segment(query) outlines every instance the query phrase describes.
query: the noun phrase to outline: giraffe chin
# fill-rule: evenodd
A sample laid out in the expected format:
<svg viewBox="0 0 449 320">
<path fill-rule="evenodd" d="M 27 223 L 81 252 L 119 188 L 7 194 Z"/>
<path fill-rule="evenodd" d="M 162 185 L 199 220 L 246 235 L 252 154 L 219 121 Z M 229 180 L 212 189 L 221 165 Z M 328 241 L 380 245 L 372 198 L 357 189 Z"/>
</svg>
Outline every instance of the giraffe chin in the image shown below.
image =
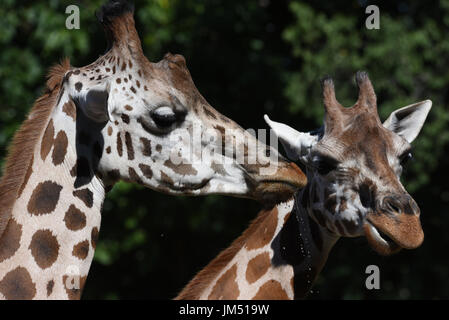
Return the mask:
<svg viewBox="0 0 449 320">
<path fill-rule="evenodd" d="M 266 206 L 272 206 L 279 203 L 284 202 L 292 198 L 295 192 L 299 189 L 298 185 L 285 181 L 278 181 L 266 180 L 259 182 L 259 183 L 254 192 L 253 195 L 254 198 L 259 201 Z"/>
<path fill-rule="evenodd" d="M 389 237 L 377 229 L 374 225 L 367 221 L 363 227 L 367 241 L 374 251 L 375 250 L 378 254 L 385 256 L 392 255 L 400 251 L 403 248 L 400 246 Z"/>
</svg>

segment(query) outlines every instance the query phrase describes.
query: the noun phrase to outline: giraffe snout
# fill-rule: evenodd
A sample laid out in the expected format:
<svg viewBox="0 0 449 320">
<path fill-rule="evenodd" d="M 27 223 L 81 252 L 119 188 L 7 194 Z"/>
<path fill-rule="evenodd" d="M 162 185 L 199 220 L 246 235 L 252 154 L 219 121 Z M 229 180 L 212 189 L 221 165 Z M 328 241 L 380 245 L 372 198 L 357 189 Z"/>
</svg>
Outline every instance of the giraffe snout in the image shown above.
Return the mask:
<svg viewBox="0 0 449 320">
<path fill-rule="evenodd" d="M 382 212 L 390 214 L 402 214 L 415 215 L 420 216 L 420 210 L 414 199 L 410 195 L 406 194 L 404 195 L 390 195 L 383 198 L 382 203 L 380 208 Z"/>
</svg>

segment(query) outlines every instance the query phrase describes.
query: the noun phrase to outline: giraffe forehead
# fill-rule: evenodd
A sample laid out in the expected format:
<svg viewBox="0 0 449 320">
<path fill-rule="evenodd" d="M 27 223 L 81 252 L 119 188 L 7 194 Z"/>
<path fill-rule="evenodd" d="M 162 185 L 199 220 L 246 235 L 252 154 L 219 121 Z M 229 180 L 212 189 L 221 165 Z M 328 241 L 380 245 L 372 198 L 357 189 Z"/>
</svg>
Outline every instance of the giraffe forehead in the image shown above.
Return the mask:
<svg viewBox="0 0 449 320">
<path fill-rule="evenodd" d="M 397 148 L 405 148 L 402 140 L 393 133 L 382 126 L 371 121 L 353 121 L 353 122 L 337 132 L 333 131 L 332 134 L 326 134 L 315 147 L 316 151 L 320 151 L 325 154 L 342 161 L 358 159 L 371 159 L 377 163 L 388 162 L 387 157 L 391 154 L 398 154 Z"/>
</svg>

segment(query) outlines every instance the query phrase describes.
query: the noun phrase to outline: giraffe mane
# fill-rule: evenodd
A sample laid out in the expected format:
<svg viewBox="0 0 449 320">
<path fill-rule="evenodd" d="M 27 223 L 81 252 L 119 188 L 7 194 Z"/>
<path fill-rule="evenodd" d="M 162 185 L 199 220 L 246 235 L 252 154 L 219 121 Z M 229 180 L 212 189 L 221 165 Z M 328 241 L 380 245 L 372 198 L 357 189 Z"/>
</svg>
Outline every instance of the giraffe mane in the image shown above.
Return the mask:
<svg viewBox="0 0 449 320">
<path fill-rule="evenodd" d="M 46 88 L 43 95 L 36 100 L 27 117 L 19 129 L 15 134 L 11 144 L 10 144 L 4 167 L 4 171 L 0 181 L 0 239 L 11 216 L 12 209 L 17 197 L 19 191 L 22 185 L 36 145 L 55 106 L 59 95 L 65 73 L 71 69 L 69 59 L 65 58 L 62 62 L 51 67 L 47 76 Z"/>
<path fill-rule="evenodd" d="M 203 269 L 199 272 L 196 275 L 178 295 L 174 300 L 198 300 L 200 295 L 204 290 L 223 268 L 231 261 L 246 242 L 246 241 L 259 227 L 262 223 L 274 210 L 262 210 L 250 224 L 248 228 L 244 231 L 242 235 L 235 240 L 229 247 L 224 250 Z"/>
</svg>

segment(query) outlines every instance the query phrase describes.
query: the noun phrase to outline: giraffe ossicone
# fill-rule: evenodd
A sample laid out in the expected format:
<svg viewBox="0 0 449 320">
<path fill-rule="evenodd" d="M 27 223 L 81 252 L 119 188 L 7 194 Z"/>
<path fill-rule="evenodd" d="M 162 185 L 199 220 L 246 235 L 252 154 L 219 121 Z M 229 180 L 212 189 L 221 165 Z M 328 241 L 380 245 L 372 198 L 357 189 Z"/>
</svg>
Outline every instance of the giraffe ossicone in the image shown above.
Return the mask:
<svg viewBox="0 0 449 320">
<path fill-rule="evenodd" d="M 370 247 L 380 255 L 391 255 L 402 249 L 415 249 L 423 243 L 424 235 L 421 225 L 419 207 L 400 182 L 402 170 L 411 155 L 411 143 L 418 135 L 431 108 L 431 100 L 426 100 L 396 110 L 382 123 L 378 117 L 376 95 L 366 72 L 357 72 L 356 79 L 359 89 L 359 97 L 353 107 L 345 108 L 336 100 L 333 81 L 329 77 L 322 81 L 325 112 L 324 126 L 312 132 L 300 132 L 284 124 L 275 122 L 265 116 L 268 125 L 273 129 L 292 160 L 299 160 L 305 168 L 308 184 L 296 193 L 294 199 L 277 205 L 271 210 L 262 211 L 244 233 L 194 277 L 192 281 L 182 290 L 176 299 L 298 299 L 306 296 L 324 265 L 333 246 L 340 237 L 354 237 L 365 236 Z"/>
<path fill-rule="evenodd" d="M 306 179 L 301 170 L 281 157 L 277 159 L 276 152 L 211 107 L 195 88 L 183 56 L 168 54 L 159 63 L 152 63 L 144 56 L 133 18 L 133 6 L 122 0 L 110 0 L 98 13 L 98 18 L 104 27 L 109 44 L 109 50 L 88 66 L 73 69 L 67 59 L 51 70 L 45 94 L 37 100 L 13 141 L 0 185 L 0 299 L 75 299 L 80 297 L 93 257 L 99 234 L 102 204 L 108 189 L 119 180 L 131 181 L 168 194 L 198 195 L 221 194 L 253 198 L 267 203 L 290 197 L 296 189 L 305 185 Z M 200 148 L 195 148 L 185 136 L 197 129 L 201 130 L 214 129 L 221 135 L 199 138 Z M 252 163 L 246 160 L 250 155 L 245 151 L 243 164 L 236 160 L 235 149 L 251 150 L 255 145 L 264 151 Z M 207 146 L 209 161 L 201 161 L 201 149 Z M 260 171 L 269 166 L 275 167 L 270 173 Z M 180 162 L 174 163 L 175 156 Z"/>
</svg>

